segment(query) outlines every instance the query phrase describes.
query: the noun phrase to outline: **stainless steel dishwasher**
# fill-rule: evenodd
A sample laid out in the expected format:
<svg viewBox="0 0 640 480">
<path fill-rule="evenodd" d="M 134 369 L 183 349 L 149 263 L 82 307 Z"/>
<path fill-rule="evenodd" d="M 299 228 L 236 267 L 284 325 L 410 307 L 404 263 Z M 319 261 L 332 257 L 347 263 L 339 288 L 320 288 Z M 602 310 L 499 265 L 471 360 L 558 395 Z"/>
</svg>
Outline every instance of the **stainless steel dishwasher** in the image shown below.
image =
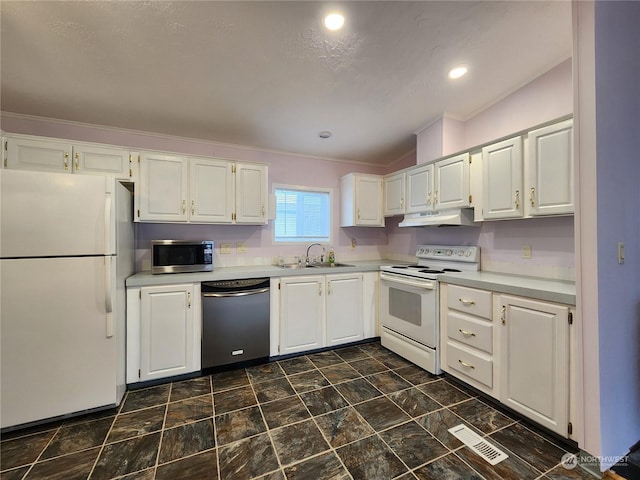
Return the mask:
<svg viewBox="0 0 640 480">
<path fill-rule="evenodd" d="M 201 286 L 203 323 L 202 336 L 202 368 L 215 367 L 269 356 L 270 344 L 269 328 L 270 322 L 270 278 L 249 279 L 203 282 Z"/>
</svg>

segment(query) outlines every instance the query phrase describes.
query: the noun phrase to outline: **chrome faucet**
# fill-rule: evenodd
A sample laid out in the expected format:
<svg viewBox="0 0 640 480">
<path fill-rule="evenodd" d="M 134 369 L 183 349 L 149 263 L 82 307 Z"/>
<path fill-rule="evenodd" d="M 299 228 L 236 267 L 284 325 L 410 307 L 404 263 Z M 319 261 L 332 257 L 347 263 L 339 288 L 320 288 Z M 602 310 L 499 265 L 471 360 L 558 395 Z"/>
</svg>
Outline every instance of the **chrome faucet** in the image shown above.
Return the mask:
<svg viewBox="0 0 640 480">
<path fill-rule="evenodd" d="M 323 253 L 321 257 L 321 262 L 323 261 L 324 257 L 324 255 L 326 252 L 325 248 L 319 243 L 313 243 L 307 248 L 306 257 L 306 264 L 307 266 L 311 264 L 309 256 L 309 252 L 312 247 L 316 245 L 321 247 L 323 249 Z"/>
</svg>

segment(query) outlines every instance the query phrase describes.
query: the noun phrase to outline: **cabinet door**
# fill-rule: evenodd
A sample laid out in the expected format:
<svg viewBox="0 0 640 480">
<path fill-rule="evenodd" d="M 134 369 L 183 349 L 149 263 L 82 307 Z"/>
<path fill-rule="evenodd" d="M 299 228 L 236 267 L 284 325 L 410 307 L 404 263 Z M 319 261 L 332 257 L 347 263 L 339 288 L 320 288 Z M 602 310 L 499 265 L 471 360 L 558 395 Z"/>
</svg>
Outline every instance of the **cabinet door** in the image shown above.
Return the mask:
<svg viewBox="0 0 640 480">
<path fill-rule="evenodd" d="M 407 173 L 407 200 L 406 213 L 419 213 L 433 210 L 433 195 L 434 165 L 430 164 L 412 170 Z"/>
<path fill-rule="evenodd" d="M 387 216 L 399 215 L 404 213 L 405 181 L 405 173 L 400 173 L 384 177 L 384 181 L 383 185 L 384 189 L 384 215 Z"/>
<path fill-rule="evenodd" d="M 119 179 L 126 180 L 131 180 L 133 176 L 131 165 L 129 150 L 87 145 L 73 146 L 73 172 L 83 174 L 106 175 L 112 175 Z"/>
<path fill-rule="evenodd" d="M 363 280 L 361 274 L 326 275 L 326 346 L 337 345 L 363 339 L 363 311 L 362 290 Z"/>
<path fill-rule="evenodd" d="M 572 214 L 574 210 L 573 137 L 572 120 L 562 122 L 536 130 L 529 133 L 528 154 L 528 168 L 530 215 Z"/>
<path fill-rule="evenodd" d="M 70 143 L 43 138 L 20 138 L 6 137 L 6 160 L 5 165 L 7 168 L 68 173 L 72 173 L 72 146 Z"/>
<path fill-rule="evenodd" d="M 356 176 L 355 183 L 356 225 L 367 226 L 384 226 L 382 202 L 382 178 L 371 176 Z"/>
<path fill-rule="evenodd" d="M 567 435 L 569 400 L 569 340 L 568 307 L 532 300 L 504 295 L 500 297 L 502 308 L 501 324 L 496 325 L 501 329 L 501 402 L 549 429 L 564 436 Z"/>
<path fill-rule="evenodd" d="M 434 188 L 435 204 L 434 209 L 438 211 L 457 208 L 468 207 L 470 203 L 469 194 L 469 154 L 465 153 L 457 156 L 440 161 L 435 163 L 434 180 Z"/>
<path fill-rule="evenodd" d="M 144 152 L 140 159 L 140 188 L 137 189 L 138 205 L 137 219 L 141 221 L 174 222 L 186 222 L 188 217 L 187 212 L 188 184 L 188 163 L 186 157 L 174 156 Z"/>
<path fill-rule="evenodd" d="M 240 164 L 236 164 L 235 200 L 236 212 L 235 223 L 258 224 L 267 224 L 267 218 L 266 211 L 267 207 L 267 191 L 268 187 L 267 178 L 267 167 L 264 165 Z"/>
<path fill-rule="evenodd" d="M 282 355 L 324 347 L 323 337 L 324 307 L 325 296 L 323 276 L 284 277 L 281 282 L 280 337 L 280 354 Z"/>
<path fill-rule="evenodd" d="M 221 160 L 189 158 L 189 222 L 215 223 L 231 223 L 234 203 L 233 163 Z"/>
<path fill-rule="evenodd" d="M 516 137 L 482 148 L 483 166 L 483 219 L 515 218 L 522 217 L 524 196 L 522 191 L 523 185 L 522 137 Z"/>
<path fill-rule="evenodd" d="M 194 292 L 193 285 L 180 285 L 145 287 L 141 289 L 141 343 L 140 380 L 144 381 L 188 373 L 194 370 L 193 354 L 194 344 L 194 316 L 193 312 Z"/>
</svg>

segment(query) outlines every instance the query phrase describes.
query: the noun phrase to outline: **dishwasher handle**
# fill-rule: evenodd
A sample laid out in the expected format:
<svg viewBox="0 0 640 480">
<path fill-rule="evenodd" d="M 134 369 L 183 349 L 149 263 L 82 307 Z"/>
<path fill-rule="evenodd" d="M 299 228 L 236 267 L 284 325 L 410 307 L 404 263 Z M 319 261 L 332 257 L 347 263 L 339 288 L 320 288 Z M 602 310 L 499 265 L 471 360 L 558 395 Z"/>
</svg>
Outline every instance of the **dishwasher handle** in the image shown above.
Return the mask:
<svg viewBox="0 0 640 480">
<path fill-rule="evenodd" d="M 226 292 L 212 293 L 208 292 L 206 293 L 202 293 L 202 297 L 214 297 L 218 298 L 231 297 L 239 297 L 257 294 L 264 293 L 268 292 L 270 288 L 266 287 L 267 288 L 255 289 L 257 290 L 237 291 Z"/>
</svg>

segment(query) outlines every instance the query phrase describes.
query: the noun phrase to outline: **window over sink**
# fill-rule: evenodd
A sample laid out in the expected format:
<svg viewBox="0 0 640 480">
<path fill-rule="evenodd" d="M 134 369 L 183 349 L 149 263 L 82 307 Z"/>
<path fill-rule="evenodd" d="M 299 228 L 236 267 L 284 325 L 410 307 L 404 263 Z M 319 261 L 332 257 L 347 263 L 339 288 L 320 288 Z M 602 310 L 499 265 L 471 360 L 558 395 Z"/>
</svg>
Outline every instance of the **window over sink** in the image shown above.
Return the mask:
<svg viewBox="0 0 640 480">
<path fill-rule="evenodd" d="M 279 185 L 274 185 L 274 193 L 276 201 L 276 216 L 274 224 L 274 243 L 301 243 L 318 242 L 329 243 L 331 239 L 331 205 L 332 189 L 299 186 Z"/>
</svg>

